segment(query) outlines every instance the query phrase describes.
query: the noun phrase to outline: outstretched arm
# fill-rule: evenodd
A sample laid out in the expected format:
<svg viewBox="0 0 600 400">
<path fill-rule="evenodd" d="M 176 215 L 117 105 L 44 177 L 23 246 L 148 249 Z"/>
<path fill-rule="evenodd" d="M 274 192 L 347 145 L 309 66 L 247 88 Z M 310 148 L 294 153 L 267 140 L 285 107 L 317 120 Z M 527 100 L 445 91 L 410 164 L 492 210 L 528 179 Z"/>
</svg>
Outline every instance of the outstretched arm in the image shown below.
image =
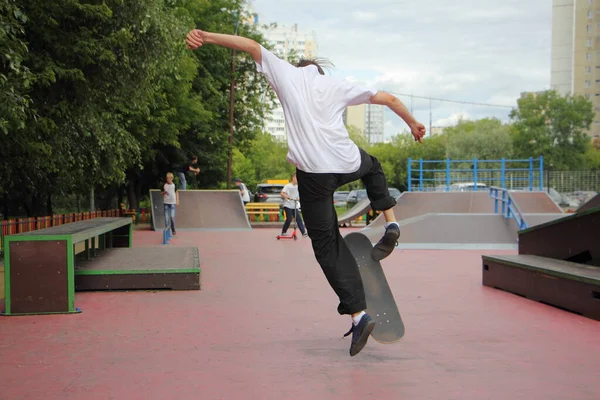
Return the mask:
<svg viewBox="0 0 600 400">
<path fill-rule="evenodd" d="M 258 64 L 261 64 L 261 47 L 256 41 L 243 37 L 234 35 L 213 33 L 195 29 L 188 33 L 186 40 L 189 49 L 195 50 L 205 44 L 214 44 L 226 47 L 240 51 L 248 52 Z"/>
<path fill-rule="evenodd" d="M 410 128 L 415 140 L 422 143 L 422 139 L 425 135 L 426 131 L 424 125 L 418 122 L 405 106 L 400 99 L 386 92 L 379 91 L 376 95 L 372 96 L 370 100 L 372 104 L 377 104 L 386 106 L 403 119 Z"/>
</svg>

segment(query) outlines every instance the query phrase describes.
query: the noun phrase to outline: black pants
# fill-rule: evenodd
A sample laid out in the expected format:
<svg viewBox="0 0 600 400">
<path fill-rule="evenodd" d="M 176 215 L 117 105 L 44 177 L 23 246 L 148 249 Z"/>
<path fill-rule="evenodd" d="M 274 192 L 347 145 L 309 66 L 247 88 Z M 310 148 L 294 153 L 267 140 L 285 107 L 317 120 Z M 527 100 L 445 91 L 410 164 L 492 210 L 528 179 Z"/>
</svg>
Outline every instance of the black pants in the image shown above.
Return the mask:
<svg viewBox="0 0 600 400">
<path fill-rule="evenodd" d="M 302 218 L 301 211 L 292 209 L 287 207 L 283 207 L 285 213 L 286 219 L 282 228 L 282 233 L 286 233 L 293 219 L 296 218 L 297 225 L 303 235 L 305 232 L 305 227 Z"/>
<path fill-rule="evenodd" d="M 333 194 L 337 188 L 350 182 L 361 179 L 364 184 L 373 209 L 383 211 L 391 208 L 396 204 L 396 200 L 389 193 L 385 176 L 378 160 L 361 149 L 361 166 L 357 172 L 346 174 L 325 173 L 321 174 L 307 173 L 297 169 L 298 185 L 305 223 L 313 248 L 315 256 L 323 271 L 330 285 L 337 295 L 340 302 L 338 308 L 339 314 L 351 314 L 367 309 L 363 285 L 357 264 L 339 231 L 337 216 L 333 201 Z"/>
</svg>

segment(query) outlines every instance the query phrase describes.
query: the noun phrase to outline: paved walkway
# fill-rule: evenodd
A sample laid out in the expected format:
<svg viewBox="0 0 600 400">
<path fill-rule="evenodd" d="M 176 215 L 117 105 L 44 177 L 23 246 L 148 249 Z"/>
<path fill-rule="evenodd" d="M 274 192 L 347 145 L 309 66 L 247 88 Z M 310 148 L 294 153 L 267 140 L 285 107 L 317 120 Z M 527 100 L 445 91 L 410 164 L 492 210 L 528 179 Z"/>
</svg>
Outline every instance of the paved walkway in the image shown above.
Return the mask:
<svg viewBox="0 0 600 400">
<path fill-rule="evenodd" d="M 347 399 L 474 400 L 600 400 L 600 323 L 481 285 L 481 251 L 397 251 L 383 262 L 407 327 L 406 336 L 397 344 L 383 345 L 371 340 L 360 354 L 352 358 L 348 356 L 349 339 L 341 336 L 349 328 L 350 318 L 336 315 L 337 302 L 314 259 L 309 240 L 276 242 L 276 230 L 261 229 L 248 232 L 181 232 L 171 246 L 198 245 L 202 266 L 202 291 L 181 292 L 145 292 L 77 293 L 76 302 L 83 314 L 27 317 L 0 317 L 0 400 L 114 399 L 205 399 Z M 134 246 L 160 244 L 162 234 L 149 231 L 136 231 Z"/>
</svg>

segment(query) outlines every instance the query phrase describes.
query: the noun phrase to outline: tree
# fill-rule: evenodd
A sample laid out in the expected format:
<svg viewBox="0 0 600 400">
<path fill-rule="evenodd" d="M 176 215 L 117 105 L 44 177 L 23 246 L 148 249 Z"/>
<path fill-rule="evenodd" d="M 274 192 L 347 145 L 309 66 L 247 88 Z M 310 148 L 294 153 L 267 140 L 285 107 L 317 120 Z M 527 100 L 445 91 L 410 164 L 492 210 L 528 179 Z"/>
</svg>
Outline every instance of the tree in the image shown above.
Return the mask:
<svg viewBox="0 0 600 400">
<path fill-rule="evenodd" d="M 443 136 L 435 136 L 426 138 L 422 144 L 414 141 L 413 137 L 409 134 L 401 134 L 394 137 L 391 143 L 374 145 L 371 149 L 371 154 L 376 157 L 382 165 L 387 178 L 389 186 L 397 188 L 401 190 L 406 190 L 408 185 L 408 157 L 414 161 L 420 159 L 429 160 L 442 160 L 445 158 L 446 146 L 446 138 Z M 435 169 L 443 168 L 442 163 L 427 164 L 427 169 Z M 413 185 L 418 177 L 414 172 L 412 175 Z M 428 172 L 426 178 L 432 178 Z"/>
<path fill-rule="evenodd" d="M 522 96 L 518 101 L 518 108 L 513 110 L 510 115 L 513 121 L 513 136 L 514 155 L 519 158 L 524 158 L 544 156 L 546 165 L 552 165 L 554 169 L 574 169 L 581 168 L 584 164 L 584 155 L 590 138 L 586 133 L 592 123 L 594 115 L 592 103 L 581 96 L 562 96 L 555 91 L 550 90 L 544 92 Z"/>
<path fill-rule="evenodd" d="M 584 156 L 585 160 L 585 165 L 586 169 L 600 171 L 600 138 L 594 138 L 593 142 L 590 142 Z"/>
<path fill-rule="evenodd" d="M 447 152 L 447 156 L 452 159 L 461 160 L 471 160 L 475 158 L 485 160 L 498 160 L 502 158 L 509 158 L 512 154 L 512 139 L 510 135 L 510 127 L 502 124 L 500 120 L 493 118 L 487 118 L 475 121 L 460 121 L 457 125 L 445 129 L 444 133 L 448 141 Z"/>
<path fill-rule="evenodd" d="M 27 17 L 14 0 L 0 0 L 0 122 L 0 135 L 6 135 L 16 130 L 24 128 L 30 101 L 27 95 L 31 82 L 31 73 L 23 63 L 28 51 L 24 36 L 24 26 L 27 22 Z"/>
</svg>

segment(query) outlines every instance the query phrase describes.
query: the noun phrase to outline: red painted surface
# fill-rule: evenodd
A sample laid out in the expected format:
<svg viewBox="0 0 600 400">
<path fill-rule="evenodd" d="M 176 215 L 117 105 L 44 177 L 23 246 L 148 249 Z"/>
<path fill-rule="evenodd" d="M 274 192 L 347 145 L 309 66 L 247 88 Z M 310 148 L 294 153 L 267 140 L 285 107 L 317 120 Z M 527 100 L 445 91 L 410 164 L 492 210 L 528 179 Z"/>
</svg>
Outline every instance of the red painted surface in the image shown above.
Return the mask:
<svg viewBox="0 0 600 400">
<path fill-rule="evenodd" d="M 277 230 L 260 229 L 249 232 L 179 232 L 170 246 L 198 245 L 202 264 L 202 291 L 158 292 L 77 293 L 76 304 L 84 313 L 75 315 L 0 318 L 0 399 L 89 399 L 317 399 L 504 400 L 508 399 L 581 400 L 600 400 L 600 323 L 481 285 L 481 251 L 397 251 L 383 262 L 407 328 L 406 336 L 397 344 L 383 345 L 371 340 L 360 354 L 352 358 L 348 356 L 349 338 L 341 338 L 351 320 L 336 313 L 337 302 L 312 255 L 309 240 L 276 241 Z M 163 237 L 160 232 L 136 232 L 134 246 L 159 245 Z"/>
</svg>

